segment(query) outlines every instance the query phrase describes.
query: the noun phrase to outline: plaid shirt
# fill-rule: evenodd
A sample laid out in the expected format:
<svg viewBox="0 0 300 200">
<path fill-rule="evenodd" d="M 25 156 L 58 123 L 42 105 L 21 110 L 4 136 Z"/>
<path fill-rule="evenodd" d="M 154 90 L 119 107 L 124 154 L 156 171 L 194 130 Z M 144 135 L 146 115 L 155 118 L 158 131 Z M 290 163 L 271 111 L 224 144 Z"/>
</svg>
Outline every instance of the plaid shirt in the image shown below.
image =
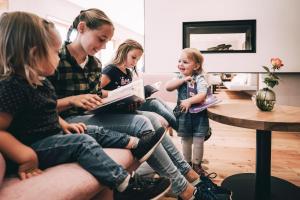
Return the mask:
<svg viewBox="0 0 300 200">
<path fill-rule="evenodd" d="M 100 61 L 96 57 L 92 56 L 88 56 L 88 61 L 83 69 L 70 54 L 66 47 L 69 43 L 66 42 L 62 47 L 59 54 L 60 60 L 59 64 L 55 73 L 52 77 L 49 77 L 49 79 L 52 83 L 54 85 L 58 98 L 62 98 L 76 95 L 92 93 L 93 94 L 97 94 L 101 96 L 102 94 L 100 86 L 101 84 L 101 77 L 102 65 Z M 61 113 L 62 117 L 69 117 L 67 116 L 82 114 L 84 110 L 76 108 L 72 108 Z"/>
</svg>

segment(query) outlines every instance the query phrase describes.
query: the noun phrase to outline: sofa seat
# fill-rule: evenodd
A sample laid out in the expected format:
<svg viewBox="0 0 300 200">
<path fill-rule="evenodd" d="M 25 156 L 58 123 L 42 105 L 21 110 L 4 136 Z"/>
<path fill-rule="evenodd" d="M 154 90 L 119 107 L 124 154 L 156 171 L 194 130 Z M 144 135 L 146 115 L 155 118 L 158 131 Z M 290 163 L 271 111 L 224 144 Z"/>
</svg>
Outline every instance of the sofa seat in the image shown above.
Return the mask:
<svg viewBox="0 0 300 200">
<path fill-rule="evenodd" d="M 38 199 L 49 200 L 78 200 L 99 199 L 103 199 L 107 200 L 112 199 L 112 191 L 107 188 L 100 185 L 95 178 L 76 163 L 69 163 L 56 166 L 44 170 L 44 174 L 21 181 L 18 177 L 4 177 L 2 185 L 0 184 L 0 199 L 11 200 L 34 200 Z M 130 171 L 137 168 L 139 164 L 132 156 L 131 152 L 129 150 L 119 149 L 105 149 L 109 156 L 118 163 Z M 0 155 L 0 181 L 5 168 L 5 163 L 1 154 Z"/>
<path fill-rule="evenodd" d="M 233 91 L 256 91 L 258 88 L 258 74 L 254 73 L 239 73 L 233 77 L 231 81 L 225 82 L 223 82 L 223 84 L 228 90 Z"/>
</svg>

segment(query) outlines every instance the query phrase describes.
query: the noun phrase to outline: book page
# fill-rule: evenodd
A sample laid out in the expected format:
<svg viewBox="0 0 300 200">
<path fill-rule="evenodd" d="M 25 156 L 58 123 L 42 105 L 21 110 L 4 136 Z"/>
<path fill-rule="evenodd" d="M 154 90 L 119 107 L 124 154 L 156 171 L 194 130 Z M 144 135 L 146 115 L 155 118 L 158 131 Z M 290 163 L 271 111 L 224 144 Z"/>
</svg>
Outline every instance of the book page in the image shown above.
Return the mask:
<svg viewBox="0 0 300 200">
<path fill-rule="evenodd" d="M 129 84 L 118 88 L 108 93 L 108 97 L 102 99 L 102 104 L 98 106 L 92 110 L 84 112 L 87 114 L 90 114 L 102 111 L 115 111 L 119 109 L 121 109 L 132 103 L 137 102 L 141 102 L 145 101 L 144 90 L 143 80 L 139 80 L 133 82 Z"/>
</svg>

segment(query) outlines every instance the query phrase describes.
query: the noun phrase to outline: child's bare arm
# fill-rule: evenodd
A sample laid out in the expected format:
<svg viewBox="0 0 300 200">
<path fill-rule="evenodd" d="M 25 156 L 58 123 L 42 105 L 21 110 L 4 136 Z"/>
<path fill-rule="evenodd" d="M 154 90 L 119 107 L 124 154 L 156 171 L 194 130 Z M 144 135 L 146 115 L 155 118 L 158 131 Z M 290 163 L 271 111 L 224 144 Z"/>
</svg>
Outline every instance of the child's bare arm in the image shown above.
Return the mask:
<svg viewBox="0 0 300 200">
<path fill-rule="evenodd" d="M 190 76 L 186 77 L 181 79 L 177 78 L 171 80 L 167 82 L 165 86 L 167 91 L 172 91 L 176 89 L 182 85 L 184 83 L 192 80 L 192 77 Z"/>
<path fill-rule="evenodd" d="M 4 156 L 19 164 L 19 168 L 18 173 L 20 177 L 22 180 L 30 177 L 35 176 L 41 173 L 41 169 L 38 169 L 38 159 L 36 154 L 35 151 L 31 148 L 23 144 L 19 141 L 11 134 L 6 131 L 6 130 L 9 126 L 12 120 L 12 116 L 9 114 L 0 112 L 0 152 L 2 152 Z"/>
<path fill-rule="evenodd" d="M 112 81 L 110 79 L 107 75 L 103 74 L 102 73 L 101 80 L 101 88 L 103 88 Z"/>
</svg>

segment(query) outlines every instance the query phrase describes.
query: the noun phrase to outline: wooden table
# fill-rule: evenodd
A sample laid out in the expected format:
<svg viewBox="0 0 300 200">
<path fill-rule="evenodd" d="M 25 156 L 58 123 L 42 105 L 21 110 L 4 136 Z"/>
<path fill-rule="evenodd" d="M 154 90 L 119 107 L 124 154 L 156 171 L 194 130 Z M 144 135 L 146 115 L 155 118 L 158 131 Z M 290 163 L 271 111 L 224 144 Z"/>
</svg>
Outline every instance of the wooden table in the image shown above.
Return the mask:
<svg viewBox="0 0 300 200">
<path fill-rule="evenodd" d="M 300 107 L 296 107 L 276 105 L 272 112 L 263 112 L 257 109 L 255 105 L 251 102 L 247 103 L 235 103 L 221 104 L 208 108 L 208 115 L 210 119 L 225 124 L 245 128 L 256 129 L 256 174 L 249 173 L 239 174 L 228 177 L 222 182 L 222 186 L 229 188 L 233 191 L 233 200 L 278 200 L 300 200 L 300 191 L 299 187 L 282 179 L 271 176 L 271 137 L 272 131 L 295 132 L 300 132 Z"/>
</svg>

